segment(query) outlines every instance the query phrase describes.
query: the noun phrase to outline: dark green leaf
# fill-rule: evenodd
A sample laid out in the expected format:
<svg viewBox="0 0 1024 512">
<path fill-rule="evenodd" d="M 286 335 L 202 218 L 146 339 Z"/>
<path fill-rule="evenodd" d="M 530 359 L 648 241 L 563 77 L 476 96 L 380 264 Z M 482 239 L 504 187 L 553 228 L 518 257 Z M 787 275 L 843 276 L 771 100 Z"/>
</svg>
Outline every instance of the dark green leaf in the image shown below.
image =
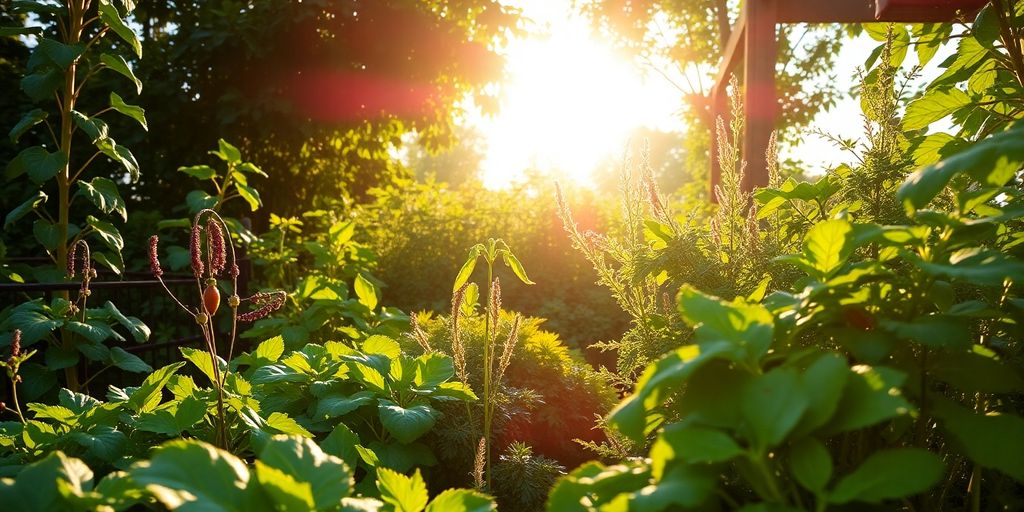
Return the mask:
<svg viewBox="0 0 1024 512">
<path fill-rule="evenodd" d="M 50 66 L 56 67 L 60 71 L 66 70 L 71 64 L 77 60 L 84 50 L 84 45 L 69 45 L 47 38 L 39 38 L 36 47 L 34 48 L 27 64 L 29 72 L 35 72 Z"/>
<path fill-rule="evenodd" d="M 700 464 L 724 462 L 741 455 L 744 451 L 733 438 L 721 431 L 715 429 L 676 423 L 666 427 L 652 446 L 650 452 L 652 475 L 657 479 L 661 479 L 666 467 L 673 461 L 679 461 L 688 464 Z"/>
<path fill-rule="evenodd" d="M 129 472 L 132 479 L 138 484 L 145 487 L 159 502 L 170 509 L 200 511 L 229 511 L 245 509 L 246 495 L 252 488 L 247 486 L 250 476 L 245 463 L 233 455 L 202 442 L 178 440 L 163 444 L 156 449 L 151 459 L 133 466 Z"/>
<path fill-rule="evenodd" d="M 151 372 L 153 371 L 152 367 L 146 363 L 140 358 L 130 353 L 119 347 L 113 347 L 110 352 L 110 360 L 111 364 L 125 371 L 138 373 Z"/>
<path fill-rule="evenodd" d="M 35 195 L 23 202 L 8 213 L 5 218 L 4 225 L 5 230 L 12 224 L 23 217 L 36 208 L 41 204 L 45 203 L 48 197 L 43 191 L 40 190 L 35 193 Z"/>
<path fill-rule="evenodd" d="M 116 111 L 135 120 L 148 132 L 148 127 L 144 109 L 138 106 L 126 104 L 121 97 L 121 96 L 114 92 L 110 92 L 110 107 Z"/>
<path fill-rule="evenodd" d="M 878 503 L 886 500 L 910 496 L 927 490 L 937 483 L 943 476 L 944 468 L 940 457 L 923 449 L 913 448 L 901 448 L 881 451 L 874 453 L 852 473 L 841 479 L 828 497 L 830 502 L 839 504 L 855 501 Z"/>
<path fill-rule="evenodd" d="M 104 307 L 109 313 L 119 324 L 128 329 L 135 341 L 141 343 L 148 340 L 151 332 L 148 326 L 136 317 L 129 317 L 120 312 L 112 302 L 108 301 L 104 303 Z"/>
<path fill-rule="evenodd" d="M 89 215 L 86 219 L 87 224 L 92 227 L 107 247 L 119 254 L 124 247 L 124 243 L 120 233 L 111 223 L 101 220 L 93 216 Z"/>
<path fill-rule="evenodd" d="M 84 195 L 102 212 L 106 214 L 113 212 L 119 213 L 123 221 L 127 221 L 127 213 L 125 203 L 120 195 L 116 185 L 114 182 L 106 178 L 97 176 L 89 182 L 81 181 L 76 181 L 79 187 L 80 193 Z"/>
<path fill-rule="evenodd" d="M 55 69 L 48 69 L 41 71 L 32 73 L 25 76 L 20 83 L 21 89 L 34 101 L 41 101 L 52 99 L 54 94 L 63 84 L 63 73 Z"/>
<path fill-rule="evenodd" d="M 42 184 L 52 178 L 68 164 L 65 154 L 59 151 L 51 153 L 41 146 L 33 146 L 23 150 L 7 164 L 5 175 L 8 179 L 12 179 L 22 174 L 27 173 L 30 179 L 37 184 Z"/>
<path fill-rule="evenodd" d="M 195 178 L 202 180 L 211 179 L 217 176 L 216 170 L 209 166 L 205 165 L 194 165 L 196 166 L 180 167 L 177 170 Z"/>
<path fill-rule="evenodd" d="M 407 407 L 403 407 L 389 400 L 380 399 L 378 406 L 379 415 L 384 428 L 401 443 L 411 443 L 430 430 L 434 425 L 439 414 L 428 405 L 422 404 Z"/>
<path fill-rule="evenodd" d="M 341 459 L 325 453 L 312 440 L 300 437 L 275 436 L 262 447 L 257 465 L 257 475 L 263 483 L 260 473 L 265 467 L 274 468 L 292 477 L 299 482 L 308 484 L 311 488 L 314 507 L 318 510 L 327 510 L 337 506 L 341 499 L 349 494 L 351 488 L 354 484 L 352 472 Z"/>
<path fill-rule="evenodd" d="M 78 128 L 84 131 L 94 145 L 100 140 L 108 138 L 109 129 L 107 123 L 98 118 L 91 118 L 77 111 L 71 111 L 72 117 Z"/>
<path fill-rule="evenodd" d="M 911 413 L 912 407 L 901 394 L 900 387 L 905 379 L 905 375 L 889 368 L 861 365 L 854 368 L 848 379 L 838 406 L 832 420 L 824 427 L 824 431 L 830 434 L 863 428 L 891 418 Z"/>
<path fill-rule="evenodd" d="M 101 62 L 110 69 L 118 73 L 132 81 L 136 86 L 137 94 L 141 94 L 142 88 L 142 82 L 135 75 L 133 71 L 123 57 L 113 54 L 103 53 L 100 57 Z"/>
<path fill-rule="evenodd" d="M 943 426 L 951 435 L 964 454 L 980 465 L 1003 472 L 1020 482 L 1024 480 L 1024 418 L 1010 413 L 979 415 L 945 399 L 940 399 L 934 404 L 936 414 L 942 421 Z"/>
<path fill-rule="evenodd" d="M 796 371 L 788 368 L 777 368 L 765 374 L 757 376 L 748 383 L 742 394 L 741 412 L 751 429 L 752 443 L 755 448 L 764 450 L 778 445 L 785 439 L 787 434 L 796 426 L 808 404 L 808 398 Z"/>
<path fill-rule="evenodd" d="M 817 494 L 824 490 L 831 477 L 833 468 L 831 457 L 828 451 L 821 442 L 813 438 L 807 438 L 793 446 L 790 452 L 789 465 L 795 479 L 805 488 Z"/>
<path fill-rule="evenodd" d="M 37 124 L 42 123 L 48 116 L 47 112 L 41 109 L 33 109 L 23 115 L 21 119 L 9 132 L 9 137 L 12 142 L 17 143 L 21 135 Z"/>
<path fill-rule="evenodd" d="M 126 25 L 117 9 L 107 0 L 100 0 L 98 8 L 101 20 L 120 38 L 128 44 L 140 59 L 142 56 L 142 46 L 136 34 Z"/>
</svg>

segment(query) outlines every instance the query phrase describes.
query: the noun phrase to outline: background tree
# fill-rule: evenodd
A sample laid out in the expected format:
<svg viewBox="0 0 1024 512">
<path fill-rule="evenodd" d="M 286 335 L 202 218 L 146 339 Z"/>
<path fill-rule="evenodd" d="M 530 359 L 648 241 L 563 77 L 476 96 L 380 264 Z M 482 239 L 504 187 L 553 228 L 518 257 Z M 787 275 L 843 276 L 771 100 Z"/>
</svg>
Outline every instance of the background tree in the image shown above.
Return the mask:
<svg viewBox="0 0 1024 512">
<path fill-rule="evenodd" d="M 492 49 L 517 28 L 517 13 L 491 0 L 453 1 L 274 1 L 245 4 L 231 0 L 197 1 L 179 0 L 140 6 L 136 20 L 143 28 L 147 57 L 138 70 L 139 77 L 155 85 L 142 95 L 154 129 L 142 146 L 140 165 L 154 170 L 140 188 L 141 197 L 170 194 L 184 195 L 189 184 L 173 170 L 184 163 L 202 162 L 211 140 L 229 139 L 271 176 L 262 183 L 266 209 L 287 216 L 337 197 L 364 197 L 366 190 L 395 175 L 407 173 L 390 155 L 411 131 L 422 147 L 432 150 L 449 145 L 458 101 L 473 93 L 485 104 L 481 87 L 499 78 L 503 61 Z"/>
<path fill-rule="evenodd" d="M 650 71 L 659 74 L 675 86 L 684 100 L 680 114 L 689 129 L 685 141 L 687 169 L 699 181 L 706 175 L 710 128 L 714 122 L 710 114 L 710 94 L 715 74 L 738 13 L 740 0 L 578 0 L 578 8 L 592 19 L 596 29 L 613 38 Z M 845 29 L 838 25 L 778 25 L 779 48 L 777 69 L 781 138 L 785 142 L 798 141 L 803 136 L 800 128 L 806 126 L 818 112 L 833 105 L 841 93 L 835 85 L 834 66 Z"/>
</svg>

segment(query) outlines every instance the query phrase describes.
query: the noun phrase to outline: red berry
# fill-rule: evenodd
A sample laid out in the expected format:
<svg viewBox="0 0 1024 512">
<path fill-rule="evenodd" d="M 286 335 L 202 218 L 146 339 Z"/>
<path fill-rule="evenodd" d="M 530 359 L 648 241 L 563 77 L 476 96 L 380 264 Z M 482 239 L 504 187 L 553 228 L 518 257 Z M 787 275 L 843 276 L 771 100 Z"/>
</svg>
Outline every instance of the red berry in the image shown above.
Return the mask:
<svg viewBox="0 0 1024 512">
<path fill-rule="evenodd" d="M 215 284 L 208 284 L 203 293 L 203 300 L 206 310 L 210 316 L 213 316 L 219 308 L 220 300 L 220 293 Z"/>
</svg>

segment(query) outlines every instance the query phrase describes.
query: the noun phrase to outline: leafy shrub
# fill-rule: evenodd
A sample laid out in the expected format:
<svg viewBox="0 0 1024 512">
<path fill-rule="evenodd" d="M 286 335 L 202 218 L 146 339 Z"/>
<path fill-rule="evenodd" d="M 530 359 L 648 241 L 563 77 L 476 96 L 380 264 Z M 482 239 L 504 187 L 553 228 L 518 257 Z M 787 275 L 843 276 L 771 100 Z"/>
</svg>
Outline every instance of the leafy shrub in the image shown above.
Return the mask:
<svg viewBox="0 0 1024 512">
<path fill-rule="evenodd" d="M 615 398 L 601 375 L 590 367 L 578 353 L 565 346 L 556 334 L 540 329 L 543 319 L 525 318 L 520 321 L 516 345 L 506 375 L 511 394 L 500 399 L 495 429 L 497 446 L 504 447 L 516 441 L 527 443 L 539 454 L 567 465 L 573 465 L 586 458 L 585 451 L 573 440 L 577 438 L 595 441 L 602 439 L 603 433 L 593 428 L 594 418 L 609 410 Z M 471 387 L 478 390 L 482 377 L 480 370 L 483 366 L 484 315 L 473 315 L 460 318 L 460 330 Z M 450 317 L 420 314 L 417 321 L 427 335 L 430 347 L 447 353 L 452 350 Z M 469 438 L 470 445 L 441 450 L 458 465 L 467 469 L 458 476 L 469 475 L 477 438 Z M 446 428 L 460 428 L 468 423 L 465 408 L 453 407 L 434 435 L 443 438 Z M 513 321 L 513 313 L 503 313 L 500 318 L 498 332 L 507 332 Z M 417 347 L 412 340 L 404 340 L 407 351 Z"/>
</svg>

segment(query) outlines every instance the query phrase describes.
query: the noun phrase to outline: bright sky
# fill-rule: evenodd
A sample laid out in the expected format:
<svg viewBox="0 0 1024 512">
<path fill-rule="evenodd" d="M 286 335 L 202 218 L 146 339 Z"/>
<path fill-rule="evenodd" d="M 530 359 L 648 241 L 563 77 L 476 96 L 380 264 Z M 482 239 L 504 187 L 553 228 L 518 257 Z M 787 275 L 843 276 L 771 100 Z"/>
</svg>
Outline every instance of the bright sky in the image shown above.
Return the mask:
<svg viewBox="0 0 1024 512">
<path fill-rule="evenodd" d="M 642 127 L 663 130 L 683 130 L 682 121 L 676 114 L 683 100 L 680 91 L 655 72 L 642 73 L 637 67 L 613 52 L 609 45 L 593 38 L 588 20 L 573 12 L 570 0 L 508 0 L 511 4 L 522 7 L 525 16 L 535 21 L 530 32 L 544 31 L 546 36 L 533 35 L 513 42 L 507 48 L 509 82 L 504 86 L 500 113 L 492 118 L 473 116 L 468 123 L 482 133 L 486 146 L 483 173 L 485 185 L 500 188 L 521 177 L 530 168 L 566 176 L 586 186 L 597 165 L 608 158 L 621 156 L 631 133 Z M 852 159 L 819 136 L 809 135 L 802 145 L 783 151 L 782 158 L 793 157 L 805 162 L 805 173 L 814 175 Z M 859 139 L 862 131 L 859 102 L 845 97 L 835 107 L 816 116 L 814 127 L 844 138 Z M 841 91 L 850 91 L 857 80 L 856 71 L 878 43 L 863 35 L 843 44 L 835 74 Z M 925 76 L 935 76 L 936 65 L 945 57 L 939 52 L 925 72 Z M 906 65 L 917 63 L 911 51 Z"/>
</svg>

